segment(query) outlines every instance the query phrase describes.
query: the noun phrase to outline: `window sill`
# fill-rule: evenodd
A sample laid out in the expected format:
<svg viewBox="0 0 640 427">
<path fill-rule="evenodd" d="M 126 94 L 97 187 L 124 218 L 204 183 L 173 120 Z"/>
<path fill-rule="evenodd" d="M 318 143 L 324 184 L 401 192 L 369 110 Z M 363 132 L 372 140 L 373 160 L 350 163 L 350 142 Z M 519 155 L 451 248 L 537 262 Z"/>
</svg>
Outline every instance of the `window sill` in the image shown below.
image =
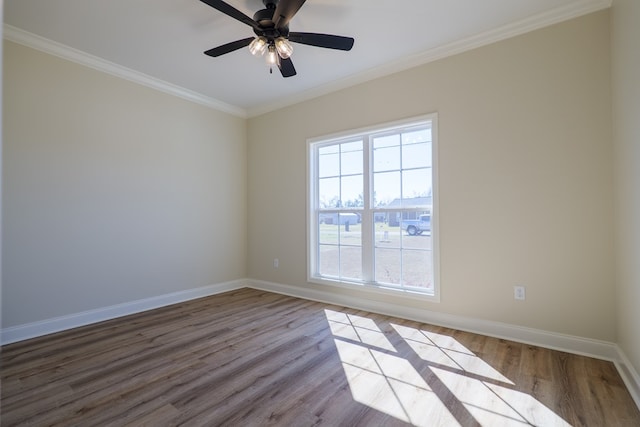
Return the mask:
<svg viewBox="0 0 640 427">
<path fill-rule="evenodd" d="M 378 285 L 371 285 L 363 283 L 339 281 L 316 277 L 309 277 L 307 282 L 319 285 L 346 290 L 355 291 L 367 295 L 381 295 L 409 299 L 413 301 L 418 300 L 427 301 L 433 303 L 439 303 L 440 299 L 438 293 L 431 294 L 410 289 L 404 289 L 392 287 L 386 287 Z"/>
</svg>

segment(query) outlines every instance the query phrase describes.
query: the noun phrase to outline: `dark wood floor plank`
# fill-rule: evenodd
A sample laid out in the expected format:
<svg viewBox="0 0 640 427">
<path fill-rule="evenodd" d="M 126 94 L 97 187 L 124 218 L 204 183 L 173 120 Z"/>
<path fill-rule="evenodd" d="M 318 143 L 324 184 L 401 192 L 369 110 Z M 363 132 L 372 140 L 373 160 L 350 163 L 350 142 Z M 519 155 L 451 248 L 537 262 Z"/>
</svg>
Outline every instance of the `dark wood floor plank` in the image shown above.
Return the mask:
<svg viewBox="0 0 640 427">
<path fill-rule="evenodd" d="M 130 426 L 205 426 L 377 425 L 474 426 L 485 425 L 640 426 L 640 414 L 612 363 L 402 319 L 250 289 L 243 289 L 4 346 L 0 355 L 2 388 L 0 421 L 3 426 L 35 425 Z"/>
</svg>

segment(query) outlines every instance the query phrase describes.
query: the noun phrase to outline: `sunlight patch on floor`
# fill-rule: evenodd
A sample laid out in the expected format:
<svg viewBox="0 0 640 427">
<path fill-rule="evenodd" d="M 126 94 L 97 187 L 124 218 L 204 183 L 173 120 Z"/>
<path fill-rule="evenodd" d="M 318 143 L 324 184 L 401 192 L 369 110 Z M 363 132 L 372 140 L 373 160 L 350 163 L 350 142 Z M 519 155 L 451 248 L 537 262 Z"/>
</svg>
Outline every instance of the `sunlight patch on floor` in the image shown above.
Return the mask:
<svg viewBox="0 0 640 427">
<path fill-rule="evenodd" d="M 461 425 L 449 408 L 452 403 L 465 411 L 466 417 L 472 417 L 482 426 L 521 426 L 530 425 L 572 427 L 568 423 L 532 396 L 514 389 L 515 384 L 451 336 L 444 335 L 392 323 L 388 324 L 387 333 L 396 333 L 398 338 L 395 343 L 413 351 L 417 357 L 403 358 L 382 330 L 372 319 L 332 310 L 324 310 L 334 338 L 334 342 L 339 356 L 354 400 L 408 423 L 418 426 L 450 426 Z"/>
<path fill-rule="evenodd" d="M 464 354 L 475 356 L 474 353 L 469 350 L 452 337 L 445 335 L 396 324 L 390 324 L 403 339 L 412 341 L 437 346 L 438 348 L 455 351 Z"/>
<path fill-rule="evenodd" d="M 479 376 L 513 385 L 515 384 L 461 344 L 451 337 L 404 326 L 395 324 L 390 325 L 402 336 L 420 358 L 433 364 L 438 364 Z"/>
<path fill-rule="evenodd" d="M 455 425 L 455 420 L 438 397 L 429 387 L 423 378 L 408 361 L 397 356 L 372 349 L 365 348 L 360 345 L 336 339 L 336 344 L 350 388 L 354 400 L 399 419 L 417 426 Z M 435 424 L 435 420 L 440 420 Z"/>
<path fill-rule="evenodd" d="M 476 419 L 481 425 L 494 426 L 534 425 L 540 426 L 571 427 L 568 423 L 534 398 L 528 394 L 493 384 L 452 372 L 437 368 L 431 368 L 437 376 Z"/>
<path fill-rule="evenodd" d="M 395 352 L 395 349 L 373 320 L 361 316 L 353 315 L 349 315 L 331 310 L 326 309 L 325 312 L 333 335 L 339 337 Z"/>
<path fill-rule="evenodd" d="M 488 388 L 517 411 L 531 424 L 537 426 L 570 427 L 572 426 L 536 399 L 530 395 L 519 391 L 493 384 L 489 384 L 485 383 L 486 387 Z"/>
</svg>

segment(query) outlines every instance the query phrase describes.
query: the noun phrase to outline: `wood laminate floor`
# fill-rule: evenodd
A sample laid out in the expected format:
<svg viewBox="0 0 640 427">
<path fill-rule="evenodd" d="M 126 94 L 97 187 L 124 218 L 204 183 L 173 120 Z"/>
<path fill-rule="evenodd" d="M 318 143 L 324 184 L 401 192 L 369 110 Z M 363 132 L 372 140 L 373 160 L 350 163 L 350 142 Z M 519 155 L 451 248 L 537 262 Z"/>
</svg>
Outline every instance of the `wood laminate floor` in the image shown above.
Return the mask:
<svg viewBox="0 0 640 427">
<path fill-rule="evenodd" d="M 1 354 L 1 426 L 174 426 L 244 426 L 271 425 L 294 426 L 384 426 L 407 425 L 438 426 L 640 426 L 640 414 L 612 363 L 542 348 L 355 310 L 249 289 L 243 289 L 5 346 Z"/>
</svg>

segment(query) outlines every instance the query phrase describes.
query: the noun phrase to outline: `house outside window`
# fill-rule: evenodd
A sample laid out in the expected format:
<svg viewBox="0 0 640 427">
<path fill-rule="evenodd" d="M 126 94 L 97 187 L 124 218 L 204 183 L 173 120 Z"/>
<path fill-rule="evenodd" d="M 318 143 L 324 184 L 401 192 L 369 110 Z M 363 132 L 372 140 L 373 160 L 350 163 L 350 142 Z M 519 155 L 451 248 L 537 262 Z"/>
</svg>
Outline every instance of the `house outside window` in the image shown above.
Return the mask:
<svg viewBox="0 0 640 427">
<path fill-rule="evenodd" d="M 402 292 L 433 300 L 439 299 L 438 269 L 437 152 L 437 115 L 431 115 L 346 133 L 308 140 L 308 278 L 310 282 L 338 286 L 355 287 L 376 292 Z"/>
</svg>

